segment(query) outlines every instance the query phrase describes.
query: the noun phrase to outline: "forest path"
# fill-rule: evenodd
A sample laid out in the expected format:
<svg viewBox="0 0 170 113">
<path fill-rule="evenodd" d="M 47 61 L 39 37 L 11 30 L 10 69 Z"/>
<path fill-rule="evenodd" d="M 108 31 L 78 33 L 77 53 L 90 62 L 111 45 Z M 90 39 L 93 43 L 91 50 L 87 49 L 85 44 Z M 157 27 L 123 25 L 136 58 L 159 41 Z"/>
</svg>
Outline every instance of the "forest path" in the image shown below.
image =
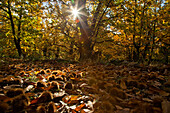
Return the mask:
<svg viewBox="0 0 170 113">
<path fill-rule="evenodd" d="M 139 113 L 139 111 L 142 113 L 170 113 L 170 99 L 169 101 L 170 93 L 170 78 L 169 65 L 155 66 L 147 66 L 139 65 L 135 63 L 128 63 L 119 65 L 109 64 L 92 64 L 88 63 L 84 64 L 79 63 L 75 64 L 71 64 L 63 62 L 59 62 L 52 60 L 29 62 L 24 62 L 21 60 L 16 60 L 12 59 L 7 62 L 1 62 L 0 69 L 0 102 L 1 100 L 0 108 L 2 111 L 10 113 L 13 112 L 37 112 L 41 113 L 66 112 L 74 113 L 78 112 L 83 113 L 88 113 L 92 112 L 99 113 Z"/>
</svg>

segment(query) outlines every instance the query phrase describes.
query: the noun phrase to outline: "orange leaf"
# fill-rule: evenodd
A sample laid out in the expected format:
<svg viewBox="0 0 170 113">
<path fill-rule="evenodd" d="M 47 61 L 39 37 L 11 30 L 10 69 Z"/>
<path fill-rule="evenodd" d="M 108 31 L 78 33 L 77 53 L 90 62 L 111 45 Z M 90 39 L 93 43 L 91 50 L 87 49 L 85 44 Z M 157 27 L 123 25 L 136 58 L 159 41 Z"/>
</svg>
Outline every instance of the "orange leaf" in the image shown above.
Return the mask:
<svg viewBox="0 0 170 113">
<path fill-rule="evenodd" d="M 13 99 L 8 97 L 4 99 L 3 102 L 13 101 L 11 100 Z"/>
<path fill-rule="evenodd" d="M 57 109 L 61 107 L 62 106 L 58 106 L 56 107 Z"/>
<path fill-rule="evenodd" d="M 38 79 L 41 80 L 44 78 L 40 75 L 41 76 L 37 76 Z"/>
<path fill-rule="evenodd" d="M 77 106 L 75 110 L 78 111 L 79 111 L 86 105 L 84 103 L 79 106 Z"/>
<path fill-rule="evenodd" d="M 80 22 L 79 19 L 76 19 L 76 23 L 79 23 Z"/>
<path fill-rule="evenodd" d="M 71 110 L 72 113 L 77 113 L 73 110 Z"/>
<path fill-rule="evenodd" d="M 73 103 L 71 104 L 76 103 L 79 101 L 77 99 L 81 96 L 74 95 L 73 94 L 69 100 L 68 104 L 69 104 Z"/>
<path fill-rule="evenodd" d="M 35 98 L 37 99 L 32 100 L 30 104 L 33 104 L 38 102 L 39 98 Z"/>
<path fill-rule="evenodd" d="M 68 96 L 66 96 L 62 98 L 62 101 L 66 103 L 69 101 L 70 97 Z"/>
<path fill-rule="evenodd" d="M 76 99 L 80 97 L 76 95 L 72 95 L 70 99 L 71 100 L 78 100 Z"/>
<path fill-rule="evenodd" d="M 86 113 L 83 109 L 79 112 L 82 113 Z"/>
<path fill-rule="evenodd" d="M 33 93 L 29 92 L 31 93 L 27 93 L 24 95 L 29 96 L 34 96 L 36 94 L 34 93 Z"/>
<path fill-rule="evenodd" d="M 77 78 L 73 78 L 73 77 L 69 79 L 76 81 L 81 81 L 82 79 Z"/>
<path fill-rule="evenodd" d="M 53 88 L 55 86 L 50 86 L 46 88 L 41 87 L 43 88 L 41 89 L 48 90 L 49 90 Z"/>
</svg>

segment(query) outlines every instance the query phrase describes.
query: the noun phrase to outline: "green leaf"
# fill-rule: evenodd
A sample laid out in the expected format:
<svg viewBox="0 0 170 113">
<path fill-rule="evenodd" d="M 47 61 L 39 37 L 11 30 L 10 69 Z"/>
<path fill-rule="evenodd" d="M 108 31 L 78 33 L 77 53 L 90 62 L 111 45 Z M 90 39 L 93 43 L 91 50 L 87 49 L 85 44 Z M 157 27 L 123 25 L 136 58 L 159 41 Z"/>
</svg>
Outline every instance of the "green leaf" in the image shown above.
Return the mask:
<svg viewBox="0 0 170 113">
<path fill-rule="evenodd" d="M 74 4 L 74 0 L 71 0 L 73 4 Z"/>
</svg>

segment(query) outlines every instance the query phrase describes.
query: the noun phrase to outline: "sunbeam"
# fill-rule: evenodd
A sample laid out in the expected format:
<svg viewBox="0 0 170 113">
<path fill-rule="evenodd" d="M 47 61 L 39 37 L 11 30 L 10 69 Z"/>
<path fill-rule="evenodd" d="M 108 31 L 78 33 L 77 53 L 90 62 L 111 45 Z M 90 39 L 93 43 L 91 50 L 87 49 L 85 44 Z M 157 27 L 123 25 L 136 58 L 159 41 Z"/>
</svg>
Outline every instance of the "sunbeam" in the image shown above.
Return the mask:
<svg viewBox="0 0 170 113">
<path fill-rule="evenodd" d="M 84 14 L 81 10 L 85 7 L 83 6 L 78 7 L 78 2 L 74 5 L 76 6 L 71 6 L 70 10 L 71 9 L 70 13 L 71 11 L 71 16 L 73 16 L 74 21 L 77 17 L 80 21 L 79 17 L 80 19 L 81 17 L 81 15 L 86 16 L 88 15 L 86 14 Z"/>
</svg>

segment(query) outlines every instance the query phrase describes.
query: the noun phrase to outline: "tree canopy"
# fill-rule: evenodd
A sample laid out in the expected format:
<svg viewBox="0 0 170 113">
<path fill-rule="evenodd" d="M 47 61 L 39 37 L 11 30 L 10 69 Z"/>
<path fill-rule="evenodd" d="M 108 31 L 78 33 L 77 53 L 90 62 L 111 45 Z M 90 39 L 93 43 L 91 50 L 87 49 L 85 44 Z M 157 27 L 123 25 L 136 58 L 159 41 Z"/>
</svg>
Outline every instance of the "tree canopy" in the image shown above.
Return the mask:
<svg viewBox="0 0 170 113">
<path fill-rule="evenodd" d="M 169 35 L 169 11 L 168 13 L 169 4 L 167 0 L 117 0 L 45 0 L 1 0 L 0 5 L 0 57 L 21 57 L 33 59 L 47 58 L 50 59 L 58 58 L 76 60 L 85 60 L 89 59 L 97 61 L 107 61 L 115 59 L 123 59 L 137 61 L 146 61 L 150 62 L 154 60 L 163 60 L 166 64 L 168 61 L 170 40 Z"/>
</svg>

